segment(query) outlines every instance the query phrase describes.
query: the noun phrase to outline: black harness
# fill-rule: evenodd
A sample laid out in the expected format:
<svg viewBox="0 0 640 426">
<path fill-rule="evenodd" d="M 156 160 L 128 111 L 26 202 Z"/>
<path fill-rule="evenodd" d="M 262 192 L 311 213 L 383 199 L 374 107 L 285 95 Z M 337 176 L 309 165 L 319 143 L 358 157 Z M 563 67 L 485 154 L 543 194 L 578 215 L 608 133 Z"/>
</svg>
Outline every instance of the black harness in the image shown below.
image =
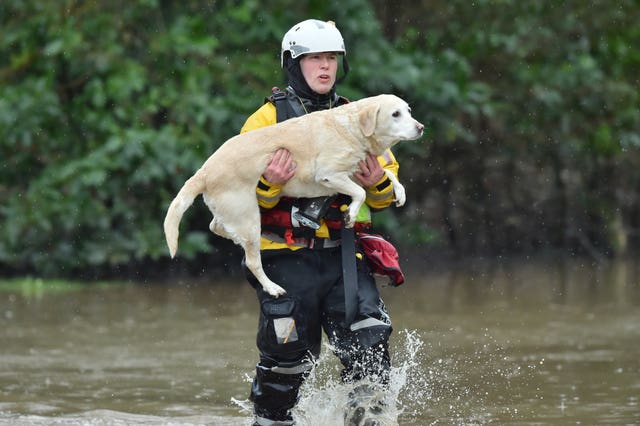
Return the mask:
<svg viewBox="0 0 640 426">
<path fill-rule="evenodd" d="M 276 106 L 276 118 L 278 123 L 286 120 L 290 118 L 298 117 L 304 115 L 308 112 L 315 111 L 319 109 L 328 109 L 332 107 L 343 105 L 349 102 L 348 99 L 336 95 L 333 100 L 325 105 L 314 105 L 310 103 L 306 106 L 305 101 L 298 96 L 291 87 L 287 87 L 284 91 L 277 87 L 273 87 L 271 96 L 265 98 L 265 103 L 270 102 Z"/>
<path fill-rule="evenodd" d="M 272 89 L 272 95 L 265 99 L 274 104 L 276 108 L 276 118 L 278 123 L 282 122 L 290 118 L 301 116 L 306 113 L 300 102 L 296 99 L 289 99 L 288 92 L 280 90 L 277 86 Z"/>
</svg>

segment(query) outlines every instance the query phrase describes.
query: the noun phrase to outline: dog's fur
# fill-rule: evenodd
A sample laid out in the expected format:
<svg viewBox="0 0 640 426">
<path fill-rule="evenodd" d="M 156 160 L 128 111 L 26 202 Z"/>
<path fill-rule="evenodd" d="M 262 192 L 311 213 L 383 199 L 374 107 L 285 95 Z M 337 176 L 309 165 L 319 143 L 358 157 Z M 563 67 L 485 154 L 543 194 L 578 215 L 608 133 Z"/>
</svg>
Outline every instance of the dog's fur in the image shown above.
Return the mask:
<svg viewBox="0 0 640 426">
<path fill-rule="evenodd" d="M 184 185 L 170 205 L 164 221 L 164 232 L 171 256 L 174 257 L 177 249 L 180 219 L 200 193 L 214 217 L 209 227 L 212 232 L 232 240 L 244 249 L 247 268 L 252 272 L 268 293 L 276 297 L 285 293 L 284 289 L 269 279 L 263 271 L 260 254 L 260 239 L 261 229 L 259 208 L 256 196 L 256 185 L 275 151 L 282 147 L 290 151 L 296 165 L 296 174 L 283 186 L 282 195 L 296 197 L 315 197 L 332 195 L 338 193 L 349 195 L 352 199 L 345 216 L 346 226 L 353 227 L 358 211 L 365 199 L 365 190 L 351 178 L 358 169 L 358 162 L 364 159 L 367 152 L 379 155 L 400 141 L 417 139 L 422 135 L 424 126 L 413 118 L 406 102 L 394 95 L 379 95 L 346 104 L 340 107 L 312 113 L 232 137 L 222 145 Z M 385 170 L 393 185 L 396 204 L 402 205 L 406 199 L 404 189 L 393 174 Z"/>
</svg>

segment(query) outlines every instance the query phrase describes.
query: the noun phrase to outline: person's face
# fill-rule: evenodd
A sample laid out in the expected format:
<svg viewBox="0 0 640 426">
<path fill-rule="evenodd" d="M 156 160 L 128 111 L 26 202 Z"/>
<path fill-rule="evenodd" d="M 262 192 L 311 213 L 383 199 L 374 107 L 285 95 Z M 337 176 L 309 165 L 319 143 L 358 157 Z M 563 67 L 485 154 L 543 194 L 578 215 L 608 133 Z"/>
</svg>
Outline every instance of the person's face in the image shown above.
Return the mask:
<svg viewBox="0 0 640 426">
<path fill-rule="evenodd" d="M 327 94 L 335 84 L 338 66 L 338 54 L 333 52 L 324 52 L 320 53 L 314 53 L 303 55 L 300 60 L 300 65 L 302 73 L 307 83 L 312 90 L 319 94 Z"/>
</svg>

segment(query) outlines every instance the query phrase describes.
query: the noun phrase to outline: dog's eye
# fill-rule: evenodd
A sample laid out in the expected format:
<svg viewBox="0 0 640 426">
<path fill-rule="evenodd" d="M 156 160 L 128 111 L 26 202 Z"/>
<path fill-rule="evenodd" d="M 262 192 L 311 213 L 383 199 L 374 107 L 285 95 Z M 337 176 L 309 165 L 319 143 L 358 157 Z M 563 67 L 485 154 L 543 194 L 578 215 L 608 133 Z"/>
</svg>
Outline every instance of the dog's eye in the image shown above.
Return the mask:
<svg viewBox="0 0 640 426">
<path fill-rule="evenodd" d="M 397 110 L 393 112 L 392 115 L 395 119 L 396 118 L 400 116 L 400 111 Z"/>
</svg>

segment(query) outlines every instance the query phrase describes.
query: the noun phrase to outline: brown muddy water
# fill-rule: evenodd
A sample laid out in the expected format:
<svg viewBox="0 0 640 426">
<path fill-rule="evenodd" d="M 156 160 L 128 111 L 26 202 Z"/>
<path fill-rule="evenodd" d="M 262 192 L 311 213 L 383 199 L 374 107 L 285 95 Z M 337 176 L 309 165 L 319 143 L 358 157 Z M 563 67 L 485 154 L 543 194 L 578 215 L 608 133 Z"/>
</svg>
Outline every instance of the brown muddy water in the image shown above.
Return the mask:
<svg viewBox="0 0 640 426">
<path fill-rule="evenodd" d="M 382 288 L 382 293 L 395 325 L 392 343 L 394 368 L 388 398 L 389 412 L 400 425 L 499 425 L 640 424 L 640 267 L 634 260 L 595 265 L 586 260 L 550 260 L 540 261 L 476 261 L 407 274 L 407 283 L 399 288 Z M 210 283 L 140 284 L 76 287 L 53 291 L 34 282 L 27 288 L 4 287 L 0 292 L 0 424 L 121 425 L 175 424 L 248 425 L 251 419 L 246 400 L 257 356 L 254 344 L 258 307 L 251 289 L 241 278 L 231 282 L 218 282 L 212 277 Z M 300 425 L 340 425 L 346 389 L 338 383 L 339 365 L 326 347 L 316 370 L 303 389 L 301 402 L 295 415 Z"/>
</svg>

